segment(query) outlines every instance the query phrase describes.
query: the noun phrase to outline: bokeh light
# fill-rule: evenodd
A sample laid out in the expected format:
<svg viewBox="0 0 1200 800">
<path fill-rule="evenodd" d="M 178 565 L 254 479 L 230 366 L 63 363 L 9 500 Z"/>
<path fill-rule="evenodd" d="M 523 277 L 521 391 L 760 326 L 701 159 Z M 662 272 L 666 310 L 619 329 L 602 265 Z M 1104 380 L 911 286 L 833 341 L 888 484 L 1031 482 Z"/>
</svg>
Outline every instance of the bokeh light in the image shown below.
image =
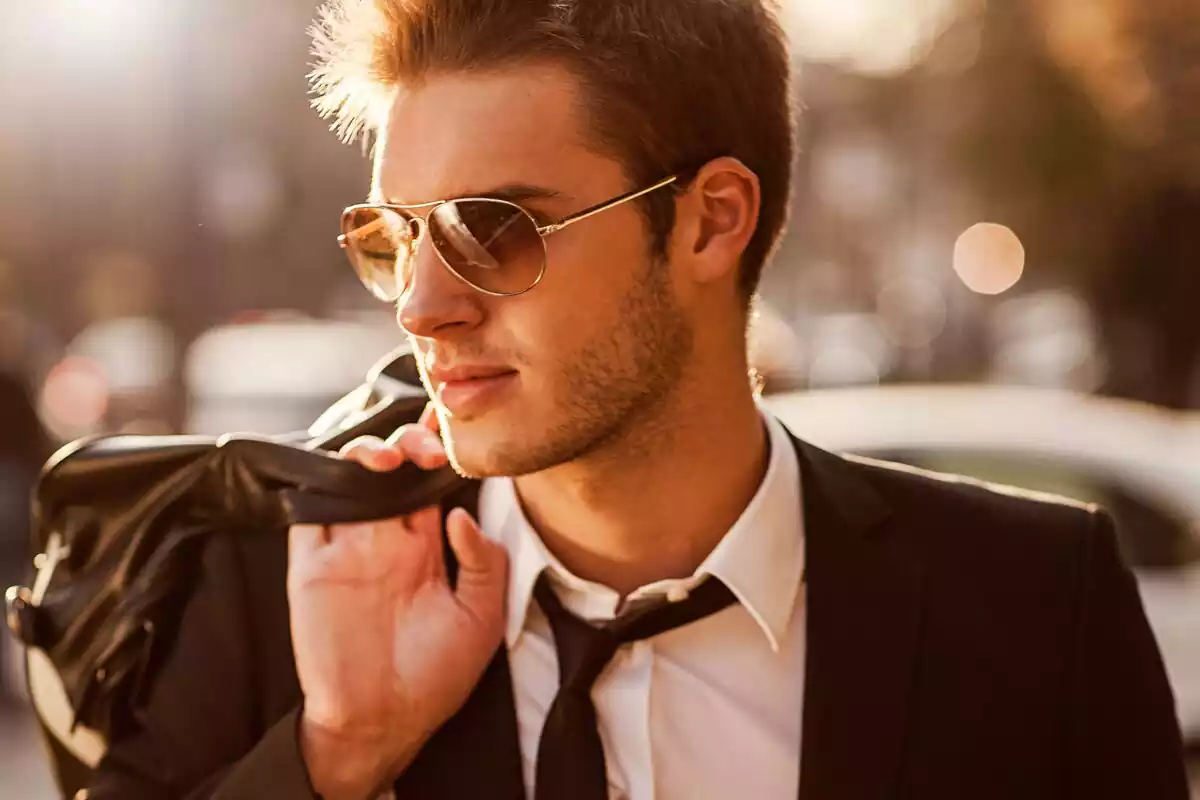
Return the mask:
<svg viewBox="0 0 1200 800">
<path fill-rule="evenodd" d="M 998 295 L 1012 288 L 1021 279 L 1025 264 L 1025 249 L 1017 235 L 1007 226 L 986 222 L 973 225 L 960 235 L 954 247 L 953 268 L 962 281 L 972 292 L 988 295 Z"/>
<path fill-rule="evenodd" d="M 63 439 L 73 438 L 90 432 L 100 423 L 108 408 L 110 394 L 108 379 L 102 367 L 91 359 L 77 356 L 67 356 L 50 370 L 42 387 L 39 410 L 43 420 L 49 430 Z"/>
</svg>

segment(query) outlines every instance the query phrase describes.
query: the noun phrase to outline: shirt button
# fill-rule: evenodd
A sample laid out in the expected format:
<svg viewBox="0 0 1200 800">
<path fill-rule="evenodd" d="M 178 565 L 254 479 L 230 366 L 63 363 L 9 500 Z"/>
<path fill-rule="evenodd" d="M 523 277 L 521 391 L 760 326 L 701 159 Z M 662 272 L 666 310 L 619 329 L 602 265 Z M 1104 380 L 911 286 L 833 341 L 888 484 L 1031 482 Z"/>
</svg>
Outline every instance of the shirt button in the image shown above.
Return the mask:
<svg viewBox="0 0 1200 800">
<path fill-rule="evenodd" d="M 689 596 L 691 590 L 681 585 L 671 586 L 666 595 L 668 602 L 673 603 L 678 603 L 686 600 Z"/>
</svg>

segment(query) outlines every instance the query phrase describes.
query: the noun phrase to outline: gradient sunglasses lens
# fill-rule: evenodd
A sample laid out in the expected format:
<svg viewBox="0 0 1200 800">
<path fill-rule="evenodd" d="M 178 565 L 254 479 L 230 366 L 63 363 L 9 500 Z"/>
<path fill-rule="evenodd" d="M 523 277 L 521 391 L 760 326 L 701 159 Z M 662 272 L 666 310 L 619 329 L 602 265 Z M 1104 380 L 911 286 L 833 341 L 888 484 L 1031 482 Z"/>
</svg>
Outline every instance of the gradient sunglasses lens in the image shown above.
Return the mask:
<svg viewBox="0 0 1200 800">
<path fill-rule="evenodd" d="M 412 260 L 412 248 L 415 240 L 412 220 L 393 210 L 368 206 L 348 208 L 343 214 L 339 242 L 344 249 L 359 279 L 370 292 L 379 299 L 388 302 L 398 299 L 407 284 Z"/>
<path fill-rule="evenodd" d="M 466 199 L 447 202 L 436 207 L 428 218 L 429 233 L 436 251 L 449 268 L 463 281 L 484 292 L 500 295 L 515 295 L 530 289 L 540 281 L 545 269 L 546 253 L 543 239 L 533 218 L 518 206 L 507 201 L 488 199 Z"/>
</svg>

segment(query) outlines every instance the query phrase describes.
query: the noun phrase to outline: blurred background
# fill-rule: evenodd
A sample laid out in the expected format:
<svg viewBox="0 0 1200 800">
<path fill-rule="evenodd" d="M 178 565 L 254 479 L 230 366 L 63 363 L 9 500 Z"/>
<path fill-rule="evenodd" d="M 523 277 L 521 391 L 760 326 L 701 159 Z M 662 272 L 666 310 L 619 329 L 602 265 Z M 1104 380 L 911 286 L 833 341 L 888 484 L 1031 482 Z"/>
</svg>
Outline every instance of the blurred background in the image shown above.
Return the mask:
<svg viewBox="0 0 1200 800">
<path fill-rule="evenodd" d="M 1200 412 L 1200 173 L 1200 3 L 1191 0 L 781 0 L 798 68 L 801 144 L 790 232 L 765 278 L 752 347 L 768 400 L 796 431 L 817 443 L 1103 502 L 1115 512 L 1177 695 L 1181 721 L 1192 742 L 1200 742 Z M 94 432 L 279 432 L 304 427 L 400 340 L 390 312 L 363 292 L 335 244 L 339 210 L 365 196 L 370 166 L 359 148 L 342 146 L 307 105 L 308 36 L 317 0 L 105 0 L 7 0 L 0 13 L 0 378 L 0 585 L 24 576 L 28 491 L 40 463 L 61 442 Z M 23 701 L 14 649 L 3 640 L 5 697 L 0 704 L 0 796 L 36 800 L 55 796 Z"/>
</svg>

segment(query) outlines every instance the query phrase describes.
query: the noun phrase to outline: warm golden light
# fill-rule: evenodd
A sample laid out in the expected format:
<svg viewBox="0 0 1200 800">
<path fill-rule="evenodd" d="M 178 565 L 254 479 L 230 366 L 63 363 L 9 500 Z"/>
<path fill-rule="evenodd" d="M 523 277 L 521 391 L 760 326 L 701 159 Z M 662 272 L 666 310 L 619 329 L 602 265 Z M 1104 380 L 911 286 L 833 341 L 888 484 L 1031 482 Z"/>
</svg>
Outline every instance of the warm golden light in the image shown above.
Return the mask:
<svg viewBox="0 0 1200 800">
<path fill-rule="evenodd" d="M 905 72 L 924 60 L 936 39 L 959 18 L 974 11 L 979 5 L 978 0 L 927 0 L 917 3 L 888 0 L 786 0 L 781 6 L 781 18 L 786 26 L 793 49 L 802 59 L 837 64 L 846 69 L 869 75 L 897 75 Z"/>
<path fill-rule="evenodd" d="M 954 249 L 953 267 L 958 276 L 969 289 L 977 293 L 989 295 L 998 295 L 1013 287 L 1022 276 L 1025 262 L 1025 250 L 1019 238 L 1011 229 L 1003 225 L 992 223 L 979 223 L 970 227 L 959 236 Z"/>
</svg>

